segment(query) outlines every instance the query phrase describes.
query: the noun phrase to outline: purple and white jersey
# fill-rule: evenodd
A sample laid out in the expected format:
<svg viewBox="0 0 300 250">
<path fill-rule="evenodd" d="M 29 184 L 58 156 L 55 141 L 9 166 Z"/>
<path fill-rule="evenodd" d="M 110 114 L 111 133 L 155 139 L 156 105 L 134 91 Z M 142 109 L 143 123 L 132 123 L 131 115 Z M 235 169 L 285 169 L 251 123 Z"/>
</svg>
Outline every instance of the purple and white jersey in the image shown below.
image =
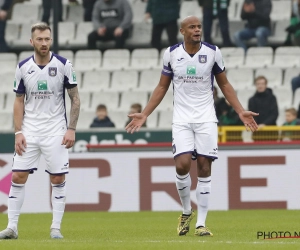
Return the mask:
<svg viewBox="0 0 300 250">
<path fill-rule="evenodd" d="M 41 136 L 45 136 L 64 135 L 67 129 L 65 102 L 65 88 L 71 88 L 77 86 L 76 75 L 71 63 L 66 59 L 58 55 L 51 53 L 50 62 L 45 66 L 38 66 L 34 59 L 34 55 L 20 62 L 17 66 L 15 75 L 14 92 L 22 94 L 25 94 L 25 105 L 24 116 L 22 126 L 22 130 L 26 135 Z"/>
<path fill-rule="evenodd" d="M 218 122 L 215 112 L 213 94 L 213 85 L 214 75 L 223 72 L 225 69 L 223 62 L 221 53 L 218 47 L 201 41 L 201 49 L 193 56 L 189 55 L 186 51 L 183 43 L 178 44 L 168 48 L 164 53 L 162 74 L 172 77 L 173 88 L 174 92 L 173 97 L 174 102 L 173 123 L 195 123 Z"/>
</svg>

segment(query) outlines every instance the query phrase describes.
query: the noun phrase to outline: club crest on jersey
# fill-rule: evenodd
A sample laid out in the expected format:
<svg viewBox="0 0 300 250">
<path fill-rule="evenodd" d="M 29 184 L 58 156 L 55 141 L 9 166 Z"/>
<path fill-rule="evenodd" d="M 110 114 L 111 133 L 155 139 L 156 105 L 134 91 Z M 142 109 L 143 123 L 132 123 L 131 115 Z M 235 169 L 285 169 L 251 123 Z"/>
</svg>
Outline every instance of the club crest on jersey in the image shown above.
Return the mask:
<svg viewBox="0 0 300 250">
<path fill-rule="evenodd" d="M 53 77 L 57 75 L 57 68 L 55 67 L 49 67 L 48 72 L 50 77 L 51 76 Z"/>
<path fill-rule="evenodd" d="M 207 55 L 199 55 L 199 59 L 198 57 L 200 63 L 206 63 L 207 61 Z"/>
</svg>

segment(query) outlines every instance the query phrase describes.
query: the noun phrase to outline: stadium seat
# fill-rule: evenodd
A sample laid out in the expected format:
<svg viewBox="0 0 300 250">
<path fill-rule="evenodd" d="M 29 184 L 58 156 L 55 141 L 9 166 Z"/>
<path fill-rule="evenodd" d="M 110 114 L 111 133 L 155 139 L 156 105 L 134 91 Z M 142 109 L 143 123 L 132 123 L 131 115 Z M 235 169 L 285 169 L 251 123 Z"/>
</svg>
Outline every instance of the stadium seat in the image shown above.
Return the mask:
<svg viewBox="0 0 300 250">
<path fill-rule="evenodd" d="M 103 54 L 103 63 L 101 69 L 108 70 L 120 70 L 126 68 L 128 68 L 130 60 L 130 54 L 129 50 L 125 49 L 107 49 Z"/>
<path fill-rule="evenodd" d="M 133 19 L 132 22 L 135 23 L 140 23 L 144 22 L 144 16 L 146 8 L 147 3 L 143 1 L 139 0 L 132 0 L 131 3 L 131 7 L 133 15 Z"/>
<path fill-rule="evenodd" d="M 278 117 L 276 121 L 277 126 L 282 126 L 285 122 L 285 111 L 286 109 L 284 108 L 280 109 L 279 107 L 279 113 Z"/>
<path fill-rule="evenodd" d="M 74 54 L 72 50 L 59 50 L 58 53 L 59 55 L 67 59 L 72 63 L 74 63 Z"/>
<path fill-rule="evenodd" d="M 290 20 L 291 15 L 292 11 L 292 5 L 290 1 L 282 0 L 278 0 L 274 1 L 274 0 L 272 2 L 272 8 L 270 17 L 272 21 L 281 20 Z"/>
<path fill-rule="evenodd" d="M 119 92 L 125 91 L 134 90 L 137 88 L 138 82 L 138 71 L 132 70 L 129 70 L 125 71 L 114 71 L 112 74 L 111 86 L 110 90 L 115 91 L 121 91 Z"/>
<path fill-rule="evenodd" d="M 85 130 L 89 129 L 92 122 L 95 117 L 95 111 L 81 111 L 80 114 L 77 125 L 77 130 Z"/>
<path fill-rule="evenodd" d="M 296 89 L 294 96 L 293 105 L 292 105 L 295 109 L 299 110 L 298 109 L 300 102 L 300 88 Z"/>
<path fill-rule="evenodd" d="M 16 94 L 12 91 L 5 94 L 5 102 L 4 106 L 3 111 L 8 112 L 13 112 L 14 100 L 15 102 Z"/>
<path fill-rule="evenodd" d="M 290 21 L 288 20 L 279 20 L 274 23 L 274 33 L 270 36 L 268 37 L 268 41 L 269 45 L 281 45 L 285 42 L 287 34 L 286 30 L 285 32 L 286 26 L 287 28 L 290 24 Z"/>
<path fill-rule="evenodd" d="M 11 42 L 12 49 L 13 48 L 21 48 L 19 47 L 26 49 L 32 49 L 32 51 L 33 51 L 32 47 L 30 43 L 31 33 L 31 28 L 32 24 L 24 23 L 23 23 L 19 26 L 21 27 L 20 31 L 20 35 L 18 39 Z"/>
<path fill-rule="evenodd" d="M 246 68 L 242 69 L 229 69 L 226 74 L 229 81 L 232 85 L 234 89 L 238 90 L 241 89 L 248 89 L 253 89 L 254 87 L 254 77 L 253 70 L 250 68 Z"/>
<path fill-rule="evenodd" d="M 80 110 L 82 110 L 86 111 L 91 110 L 90 106 L 91 102 L 91 92 L 80 92 Z"/>
<path fill-rule="evenodd" d="M 10 72 L 6 73 L 0 74 L 1 81 L 0 82 L 0 88 L 2 93 L 9 93 L 13 92 L 13 85 L 15 77 L 15 73 L 13 72 Z"/>
<path fill-rule="evenodd" d="M 91 108 L 89 109 L 96 111 L 97 106 L 100 104 L 102 104 L 106 105 L 108 111 L 117 110 L 119 106 L 119 92 L 94 92 L 92 93 L 92 97 Z"/>
<path fill-rule="evenodd" d="M 281 68 L 265 68 L 263 69 L 257 69 L 255 72 L 255 78 L 259 76 L 265 76 L 268 81 L 268 87 L 272 88 L 277 87 L 278 87 L 282 86 L 282 82 L 283 76 Z"/>
<path fill-rule="evenodd" d="M 16 3 L 13 5 L 11 19 L 7 21 L 9 22 L 7 23 L 11 23 L 22 24 L 26 23 L 28 24 L 32 24 L 39 21 L 39 5 L 35 4 L 28 4 Z M 30 34 L 30 30 L 27 30 L 29 34 Z"/>
<path fill-rule="evenodd" d="M 110 87 L 110 72 L 108 71 L 88 71 L 84 73 L 81 91 L 94 92 L 105 91 L 109 89 Z"/>
<path fill-rule="evenodd" d="M 241 13 L 242 5 L 243 1 L 239 0 L 231 0 L 228 9 L 228 17 L 229 21 L 240 21 L 241 19 L 240 15 Z"/>
<path fill-rule="evenodd" d="M 76 33 L 75 38 L 69 41 L 69 45 L 73 47 L 82 47 L 86 48 L 87 47 L 88 39 L 88 35 L 93 31 L 93 27 L 92 22 L 81 22 L 77 24 Z"/>
<path fill-rule="evenodd" d="M 173 109 L 173 92 L 169 91 L 168 91 L 161 102 L 157 107 L 156 110 L 160 111 L 164 111 L 167 110 L 172 111 Z"/>
<path fill-rule="evenodd" d="M 150 69 L 156 67 L 158 63 L 158 50 L 153 48 L 146 48 L 144 49 L 134 49 L 131 54 L 131 63 L 129 68 L 132 69 Z"/>
<path fill-rule="evenodd" d="M 19 55 L 18 62 L 20 62 L 28 58 L 29 57 L 33 56 L 34 52 L 33 50 L 31 51 L 22 51 Z"/>
<path fill-rule="evenodd" d="M 246 59 L 245 60 L 245 64 L 240 67 L 252 68 L 254 69 L 257 68 L 262 68 L 267 67 L 267 66 L 272 64 L 273 60 L 273 49 L 270 47 L 250 47 L 247 51 Z"/>
<path fill-rule="evenodd" d="M 241 20 L 237 19 L 239 20 L 230 20 L 229 23 L 229 34 L 232 41 L 233 43 L 234 41 L 234 34 L 238 31 L 242 30 L 245 26 L 245 21 Z M 220 29 L 218 31 L 220 34 Z M 220 35 L 221 37 L 221 34 Z"/>
<path fill-rule="evenodd" d="M 127 111 L 128 112 L 129 110 L 131 105 L 135 103 L 138 103 L 142 105 L 142 109 L 145 107 L 148 101 L 148 92 L 136 92 L 133 91 L 129 92 L 122 92 L 121 94 L 121 98 L 120 103 L 119 110 Z"/>
<path fill-rule="evenodd" d="M 166 110 L 164 111 L 160 111 L 159 113 L 158 128 L 163 129 L 171 129 L 172 127 L 173 116 L 173 112 L 169 111 L 170 110 Z"/>
<path fill-rule="evenodd" d="M 115 125 L 116 128 L 119 129 L 124 129 L 125 127 L 125 125 L 128 119 L 128 111 L 110 111 L 108 114 L 108 116 Z"/>
<path fill-rule="evenodd" d="M 150 47 L 151 45 L 151 41 L 152 25 L 149 23 L 144 22 L 140 23 L 134 23 L 133 26 L 132 30 L 132 34 L 126 41 L 126 46 L 134 48 L 141 47 Z"/>
<path fill-rule="evenodd" d="M 297 46 L 291 47 L 287 47 L 281 46 L 283 47 L 278 47 L 275 51 L 274 64 L 269 66 L 272 67 L 279 67 L 285 69 L 293 67 L 299 67 L 300 65 L 300 48 Z"/>
<path fill-rule="evenodd" d="M 278 106 L 279 109 L 283 109 L 292 107 L 292 92 L 291 88 L 281 87 L 276 87 L 278 88 L 273 88 L 273 93 L 276 97 Z"/>
<path fill-rule="evenodd" d="M 185 17 L 190 16 L 196 16 L 201 19 L 202 19 L 202 12 L 200 11 L 200 7 L 198 3 L 198 1 L 184 1 L 181 3 L 180 14 L 180 21 L 184 19 Z"/>
<path fill-rule="evenodd" d="M 75 23 L 71 22 L 59 22 L 58 27 L 58 33 L 59 31 L 58 38 L 59 46 L 63 47 L 67 47 L 69 43 L 69 41 L 73 40 L 75 37 Z"/>
<path fill-rule="evenodd" d="M 0 110 L 3 110 L 5 103 L 5 94 L 1 92 L 0 93 Z"/>
<path fill-rule="evenodd" d="M 11 46 L 12 46 L 14 41 L 18 40 L 19 37 L 20 25 L 16 23 L 10 23 L 8 22 L 6 26 L 5 33 L 5 39 L 8 45 Z"/>
<path fill-rule="evenodd" d="M 159 112 L 156 110 L 154 110 L 148 117 L 146 123 L 147 128 L 157 128 L 158 124 L 158 118 Z"/>
<path fill-rule="evenodd" d="M 237 92 L 237 96 L 240 102 L 245 109 L 248 109 L 248 103 L 250 98 L 255 94 L 255 90 L 253 89 L 254 90 L 242 89 L 238 89 Z"/>
<path fill-rule="evenodd" d="M 285 71 L 283 83 L 283 87 L 284 86 L 291 88 L 291 82 L 292 78 L 293 78 L 300 75 L 300 69 L 298 68 L 287 68 Z"/>
<path fill-rule="evenodd" d="M 0 110 L 0 130 L 3 131 L 8 131 L 13 130 L 13 113 L 11 112 L 1 112 Z"/>
<path fill-rule="evenodd" d="M 68 11 L 67 17 L 65 21 L 68 22 L 78 23 L 83 22 L 84 14 L 84 9 L 82 5 L 80 4 L 81 5 L 76 5 L 68 6 Z"/>
<path fill-rule="evenodd" d="M 226 69 L 234 68 L 238 68 L 239 66 L 244 64 L 244 53 L 245 55 L 243 48 L 238 48 L 224 47 L 220 49 L 221 51 L 224 62 L 224 64 Z"/>
<path fill-rule="evenodd" d="M 90 71 L 100 69 L 102 56 L 100 51 L 98 50 L 78 50 L 75 55 L 74 68 L 75 66 L 76 71 Z"/>
<path fill-rule="evenodd" d="M 17 64 L 17 55 L 14 53 L 0 53 L 0 74 L 12 72 L 16 72 L 15 71 Z"/>
<path fill-rule="evenodd" d="M 161 70 L 157 69 L 155 70 L 145 70 L 141 71 L 139 85 L 137 89 L 135 90 L 140 91 L 144 91 L 153 92 L 154 89 L 157 85 L 159 81 L 161 73 Z"/>
</svg>

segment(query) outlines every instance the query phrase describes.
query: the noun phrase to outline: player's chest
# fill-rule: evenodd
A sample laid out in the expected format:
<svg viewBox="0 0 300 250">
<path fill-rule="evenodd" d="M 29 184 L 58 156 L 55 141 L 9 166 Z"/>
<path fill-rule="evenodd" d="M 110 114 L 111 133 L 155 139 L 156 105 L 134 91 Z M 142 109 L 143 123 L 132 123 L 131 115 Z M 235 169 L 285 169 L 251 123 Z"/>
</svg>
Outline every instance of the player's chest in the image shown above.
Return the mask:
<svg viewBox="0 0 300 250">
<path fill-rule="evenodd" d="M 26 69 L 23 73 L 23 79 L 25 87 L 29 88 L 30 90 L 34 90 L 38 91 L 43 90 L 57 90 L 57 91 L 63 88 L 64 80 L 64 75 L 60 73 L 57 67 L 46 67 L 42 69 L 41 69 L 37 66 L 33 65 L 26 68 Z"/>
<path fill-rule="evenodd" d="M 174 76 L 178 77 L 182 77 L 195 76 L 202 77 L 200 76 L 206 77 L 207 75 L 211 75 L 212 69 L 214 65 L 214 61 L 210 60 L 209 55 L 203 54 L 197 54 L 192 57 L 188 55 L 177 56 L 177 57 L 172 60 L 172 64 L 171 65 L 173 72 Z"/>
</svg>

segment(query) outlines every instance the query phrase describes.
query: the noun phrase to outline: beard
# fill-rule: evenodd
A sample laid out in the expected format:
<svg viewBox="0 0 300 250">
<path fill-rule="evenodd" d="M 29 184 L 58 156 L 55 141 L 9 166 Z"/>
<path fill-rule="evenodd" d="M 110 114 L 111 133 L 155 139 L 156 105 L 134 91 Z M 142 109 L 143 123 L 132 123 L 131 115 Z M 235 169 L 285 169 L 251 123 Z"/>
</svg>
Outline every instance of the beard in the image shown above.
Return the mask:
<svg viewBox="0 0 300 250">
<path fill-rule="evenodd" d="M 35 46 L 34 45 L 34 49 L 35 53 L 41 57 L 45 57 L 49 55 L 50 49 L 49 47 L 43 47 L 39 48 Z"/>
</svg>

